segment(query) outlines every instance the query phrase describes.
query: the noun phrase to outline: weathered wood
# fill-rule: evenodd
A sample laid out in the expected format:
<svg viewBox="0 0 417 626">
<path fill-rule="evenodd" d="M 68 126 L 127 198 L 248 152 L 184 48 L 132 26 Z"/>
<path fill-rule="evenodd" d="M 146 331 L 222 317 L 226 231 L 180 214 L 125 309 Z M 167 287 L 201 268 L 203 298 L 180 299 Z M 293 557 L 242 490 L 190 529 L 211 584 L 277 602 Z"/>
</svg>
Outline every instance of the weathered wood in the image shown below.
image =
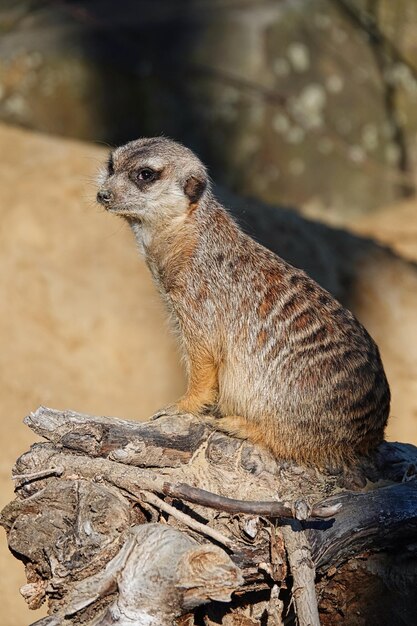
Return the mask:
<svg viewBox="0 0 417 626">
<path fill-rule="evenodd" d="M 88 416 L 70 410 L 62 411 L 41 407 L 37 411 L 27 416 L 24 421 L 35 433 L 56 444 L 60 444 L 65 448 L 79 451 L 94 457 L 108 458 L 125 464 L 146 467 L 178 467 L 190 460 L 192 455 L 206 437 L 210 427 L 205 422 L 192 419 L 176 420 L 173 428 L 170 420 L 139 423 L 113 418 Z"/>
<path fill-rule="evenodd" d="M 29 605 L 35 608 L 48 598 L 52 614 L 43 624 L 50 626 L 84 623 L 88 626 L 100 624 L 126 624 L 169 624 L 183 616 L 191 626 L 196 604 L 186 603 L 184 594 L 209 603 L 206 609 L 197 609 L 196 623 L 256 626 L 291 622 L 288 587 L 292 579 L 299 623 L 318 623 L 314 603 L 314 571 L 320 572 L 319 608 L 335 620 L 326 589 L 339 589 L 335 583 L 341 573 L 347 590 L 355 584 L 346 567 L 365 554 L 401 554 L 417 535 L 417 448 L 404 444 L 382 444 L 375 463 L 362 468 L 363 475 L 372 480 L 361 491 L 345 492 L 340 477 L 322 475 L 317 470 L 274 459 L 267 451 L 215 431 L 212 426 L 190 415 L 169 417 L 141 424 L 42 408 L 24 420 L 37 433 L 49 441 L 36 444 L 17 461 L 15 469 L 16 499 L 3 510 L 0 521 L 6 529 L 11 550 L 25 562 L 28 582 L 21 590 Z M 170 531 L 190 545 L 211 546 L 235 574 L 228 593 L 234 591 L 232 603 L 215 603 L 215 592 L 202 597 L 199 592 L 185 592 L 184 579 L 174 581 L 176 566 L 172 556 L 165 562 L 170 565 L 158 585 L 161 595 L 152 599 L 147 610 L 137 573 L 146 570 L 148 578 L 158 578 L 162 561 L 154 548 L 145 553 L 137 552 L 138 538 L 151 527 Z M 226 579 L 223 571 L 217 580 L 209 557 L 200 571 L 206 571 L 204 589 L 219 589 Z M 408 551 L 407 587 L 417 576 L 417 564 Z M 122 558 L 135 544 L 135 568 Z M 197 569 L 187 584 L 189 590 L 197 588 Z M 377 576 L 388 576 L 382 564 Z M 315 568 L 305 568 L 310 559 Z M 305 521 L 290 521 L 291 516 Z"/>
<path fill-rule="evenodd" d="M 67 597 L 66 605 L 55 614 L 53 623 L 64 625 L 65 621 L 93 604 L 99 599 L 112 594 L 115 598 L 94 624 L 101 625 L 133 626 L 139 624 L 146 626 L 171 626 L 175 618 L 211 600 L 230 602 L 232 592 L 242 584 L 243 580 L 240 572 L 225 552 L 209 543 L 201 545 L 183 533 L 161 524 L 150 524 L 131 527 L 122 548 L 114 558 L 98 573 L 75 583 Z"/>
<path fill-rule="evenodd" d="M 399 545 L 406 546 L 408 541 L 414 542 L 417 537 L 417 482 L 413 481 L 373 489 L 365 493 L 341 494 L 337 496 L 337 501 L 342 504 L 341 509 L 331 524 L 320 523 L 307 531 L 316 568 L 320 571 L 325 571 L 332 566 L 338 566 L 353 556 L 365 551 L 375 551 L 393 549 Z"/>
<path fill-rule="evenodd" d="M 225 552 L 212 544 L 199 544 L 189 536 L 165 525 L 149 524 L 131 528 L 122 549 L 103 571 L 76 584 L 62 613 L 63 617 L 70 617 L 95 602 L 97 598 L 117 589 L 117 595 L 98 623 L 125 626 L 140 624 L 152 626 L 171 626 L 175 618 L 211 600 L 230 602 L 232 592 L 243 583 L 242 575 Z"/>
</svg>

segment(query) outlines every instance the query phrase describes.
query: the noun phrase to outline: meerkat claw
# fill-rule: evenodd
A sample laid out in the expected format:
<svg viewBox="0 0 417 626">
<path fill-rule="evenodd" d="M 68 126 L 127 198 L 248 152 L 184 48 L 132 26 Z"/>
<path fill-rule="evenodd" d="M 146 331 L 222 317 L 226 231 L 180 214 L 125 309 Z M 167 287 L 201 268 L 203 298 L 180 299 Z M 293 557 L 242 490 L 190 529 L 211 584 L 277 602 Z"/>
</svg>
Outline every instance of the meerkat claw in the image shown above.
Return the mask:
<svg viewBox="0 0 417 626">
<path fill-rule="evenodd" d="M 174 405 L 170 405 L 161 409 L 155 413 L 150 417 L 150 421 L 155 421 L 160 418 L 169 416 L 178 415 L 179 413 L 177 409 Z"/>
<path fill-rule="evenodd" d="M 182 410 L 178 406 L 174 404 L 175 405 L 170 405 L 161 409 L 154 414 L 150 417 L 150 421 L 155 421 L 162 417 L 166 417 L 192 415 L 194 416 L 195 414 Z"/>
</svg>

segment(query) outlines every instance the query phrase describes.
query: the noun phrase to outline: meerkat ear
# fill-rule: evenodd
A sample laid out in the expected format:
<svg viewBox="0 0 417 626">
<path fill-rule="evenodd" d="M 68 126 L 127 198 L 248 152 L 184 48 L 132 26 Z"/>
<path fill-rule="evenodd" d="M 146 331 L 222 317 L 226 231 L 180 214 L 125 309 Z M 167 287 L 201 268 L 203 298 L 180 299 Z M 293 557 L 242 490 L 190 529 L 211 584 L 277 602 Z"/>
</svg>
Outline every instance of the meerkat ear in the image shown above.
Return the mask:
<svg viewBox="0 0 417 626">
<path fill-rule="evenodd" d="M 184 191 L 189 200 L 191 204 L 197 203 L 200 199 L 206 188 L 207 184 L 207 180 L 201 177 L 194 176 L 190 176 L 186 181 L 184 187 Z"/>
</svg>

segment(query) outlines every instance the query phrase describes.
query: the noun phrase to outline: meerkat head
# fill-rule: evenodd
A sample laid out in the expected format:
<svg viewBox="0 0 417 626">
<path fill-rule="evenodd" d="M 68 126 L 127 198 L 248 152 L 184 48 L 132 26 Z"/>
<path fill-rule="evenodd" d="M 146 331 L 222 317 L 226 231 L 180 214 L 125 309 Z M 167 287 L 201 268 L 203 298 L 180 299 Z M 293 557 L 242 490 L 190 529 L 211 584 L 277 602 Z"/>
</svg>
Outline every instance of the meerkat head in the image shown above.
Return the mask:
<svg viewBox="0 0 417 626">
<path fill-rule="evenodd" d="M 100 185 L 96 200 L 108 210 L 139 224 L 155 224 L 162 219 L 167 220 L 188 215 L 195 209 L 208 187 L 208 176 L 204 166 L 191 150 L 171 140 L 164 138 L 144 138 L 129 143 L 112 151 L 109 156 L 106 168 L 100 177 Z"/>
</svg>

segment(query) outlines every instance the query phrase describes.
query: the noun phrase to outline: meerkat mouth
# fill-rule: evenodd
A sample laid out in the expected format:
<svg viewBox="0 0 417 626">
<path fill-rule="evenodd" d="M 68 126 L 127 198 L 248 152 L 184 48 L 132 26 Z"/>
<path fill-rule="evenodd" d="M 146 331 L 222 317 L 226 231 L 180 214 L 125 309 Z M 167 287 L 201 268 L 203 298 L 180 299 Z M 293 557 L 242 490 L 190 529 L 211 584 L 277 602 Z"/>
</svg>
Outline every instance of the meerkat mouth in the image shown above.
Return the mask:
<svg viewBox="0 0 417 626">
<path fill-rule="evenodd" d="M 126 217 L 132 219 L 133 219 L 140 223 L 142 222 L 142 219 L 140 215 L 138 215 L 137 210 L 124 207 L 110 206 L 109 206 L 105 208 L 108 212 L 113 213 L 122 217 Z"/>
</svg>

